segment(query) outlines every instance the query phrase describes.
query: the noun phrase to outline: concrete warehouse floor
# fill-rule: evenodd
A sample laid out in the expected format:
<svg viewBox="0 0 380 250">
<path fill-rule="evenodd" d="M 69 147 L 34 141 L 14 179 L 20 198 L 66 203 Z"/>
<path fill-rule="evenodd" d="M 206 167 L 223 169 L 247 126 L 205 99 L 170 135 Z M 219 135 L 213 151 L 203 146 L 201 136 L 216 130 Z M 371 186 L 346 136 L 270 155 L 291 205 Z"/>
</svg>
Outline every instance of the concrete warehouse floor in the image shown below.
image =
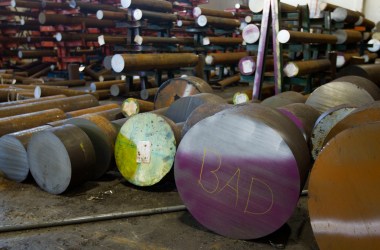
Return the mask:
<svg viewBox="0 0 380 250">
<path fill-rule="evenodd" d="M 52 195 L 39 189 L 32 179 L 24 183 L 15 183 L 0 177 L 0 249 L 155 249 L 271 249 L 276 248 L 297 249 L 318 249 L 312 233 L 307 211 L 307 197 L 302 197 L 292 217 L 285 226 L 270 236 L 261 239 L 249 241 L 229 239 L 211 232 L 198 223 L 187 211 L 182 211 L 146 216 L 142 216 L 88 223 L 9 232 L 2 232 L 8 226 L 38 224 L 79 217 L 165 207 L 171 206 L 182 205 L 173 180 L 167 180 L 154 187 L 146 188 L 138 188 L 127 183 L 117 171 L 111 171 L 98 182 L 89 182 L 62 195 Z"/>
</svg>

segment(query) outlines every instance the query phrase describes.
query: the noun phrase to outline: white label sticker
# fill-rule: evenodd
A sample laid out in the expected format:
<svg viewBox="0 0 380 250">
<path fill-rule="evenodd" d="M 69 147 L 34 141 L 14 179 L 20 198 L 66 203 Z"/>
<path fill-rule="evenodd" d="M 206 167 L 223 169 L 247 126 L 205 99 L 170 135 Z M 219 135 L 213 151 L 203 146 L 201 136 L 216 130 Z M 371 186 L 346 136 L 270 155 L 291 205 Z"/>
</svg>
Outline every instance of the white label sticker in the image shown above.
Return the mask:
<svg viewBox="0 0 380 250">
<path fill-rule="evenodd" d="M 241 104 L 245 103 L 249 101 L 249 99 L 248 99 L 246 94 L 240 94 L 236 96 L 235 99 L 235 104 Z"/>
<path fill-rule="evenodd" d="M 150 163 L 151 153 L 151 142 L 149 141 L 139 141 L 137 144 L 137 158 L 136 162 L 139 163 Z"/>
<path fill-rule="evenodd" d="M 253 73 L 253 69 L 252 71 L 253 66 L 252 62 L 248 60 L 244 61 L 243 60 L 242 67 L 243 65 L 243 70 L 245 74 Z"/>
</svg>

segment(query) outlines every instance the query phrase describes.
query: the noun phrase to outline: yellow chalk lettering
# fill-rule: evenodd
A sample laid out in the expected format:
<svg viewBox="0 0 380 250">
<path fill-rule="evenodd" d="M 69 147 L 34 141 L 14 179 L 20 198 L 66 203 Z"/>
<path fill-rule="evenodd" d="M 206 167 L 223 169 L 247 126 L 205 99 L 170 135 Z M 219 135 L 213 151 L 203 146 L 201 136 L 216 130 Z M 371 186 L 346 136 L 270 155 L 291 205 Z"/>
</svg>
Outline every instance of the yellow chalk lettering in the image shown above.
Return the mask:
<svg viewBox="0 0 380 250">
<path fill-rule="evenodd" d="M 244 212 L 245 213 L 256 215 L 262 215 L 266 214 L 272 209 L 274 202 L 274 195 L 272 190 L 268 184 L 256 178 L 252 177 L 250 187 L 248 196 Z M 256 180 L 257 183 L 261 183 L 264 187 L 265 186 L 268 191 L 270 192 L 271 198 L 271 202 L 270 204 L 266 210 L 261 212 L 256 212 L 248 211 L 248 209 L 252 193 L 253 193 L 252 191 L 253 185 Z"/>
<path fill-rule="evenodd" d="M 231 188 L 231 189 L 235 191 L 236 195 L 235 207 L 237 206 L 239 195 L 239 186 L 240 172 L 240 168 L 238 168 L 232 177 L 227 181 L 226 185 L 219 190 L 219 193 L 224 190 L 227 186 Z M 234 186 L 230 185 L 230 182 L 232 182 L 233 178 L 234 180 L 236 175 L 236 185 Z"/>
<path fill-rule="evenodd" d="M 216 185 L 215 189 L 211 190 L 206 189 L 203 184 L 202 181 L 203 171 L 205 164 L 205 159 L 207 154 L 207 150 L 205 148 L 202 160 L 202 164 L 200 172 L 200 174 L 198 182 L 202 189 L 208 193 L 212 194 L 216 192 L 219 186 L 219 179 L 216 173 L 218 172 L 221 167 L 222 161 L 220 154 L 219 154 L 215 152 L 211 152 L 215 155 L 216 155 L 219 161 L 218 167 L 214 170 L 209 172 L 212 173 L 215 177 L 216 181 Z"/>
</svg>

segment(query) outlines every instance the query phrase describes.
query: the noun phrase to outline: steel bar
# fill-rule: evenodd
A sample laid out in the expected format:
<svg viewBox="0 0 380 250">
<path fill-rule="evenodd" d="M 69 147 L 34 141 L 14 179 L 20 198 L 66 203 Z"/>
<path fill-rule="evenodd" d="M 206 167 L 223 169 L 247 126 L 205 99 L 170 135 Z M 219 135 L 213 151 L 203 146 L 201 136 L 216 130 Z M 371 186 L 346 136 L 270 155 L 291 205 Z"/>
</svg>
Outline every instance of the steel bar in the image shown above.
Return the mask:
<svg viewBox="0 0 380 250">
<path fill-rule="evenodd" d="M 153 113 L 136 114 L 128 119 L 121 129 L 118 135 L 115 146 L 115 156 L 117 167 L 124 178 L 129 182 L 138 186 L 151 186 L 157 183 L 171 171 L 176 153 L 176 149 L 180 139 L 180 130 L 171 120 Z"/>
<path fill-rule="evenodd" d="M 154 45 L 159 44 L 174 44 L 189 45 L 193 45 L 196 43 L 195 42 L 194 38 L 190 37 L 178 37 L 180 38 L 172 37 L 162 37 L 144 36 L 136 35 L 133 41 L 139 45 L 152 44 Z"/>
<path fill-rule="evenodd" d="M 346 53 L 341 53 L 337 54 L 336 65 L 337 68 L 340 68 L 350 63 L 350 60 L 354 57 L 360 57 L 358 52 L 354 52 L 350 53 L 351 52 L 344 52 Z"/>
<path fill-rule="evenodd" d="M 204 37 L 202 43 L 204 45 L 240 45 L 243 43 L 243 39 L 241 38 L 223 37 L 213 37 L 207 36 L 209 37 Z"/>
<path fill-rule="evenodd" d="M 60 88 L 63 86 L 44 86 L 38 85 L 40 86 L 34 86 L 35 89 L 34 93 L 35 98 L 37 98 L 54 95 L 65 95 L 69 97 L 79 96 L 82 95 L 86 95 L 90 94 L 97 98 L 99 97 L 96 94 L 96 93 L 87 92 L 79 90 L 64 88 Z"/>
<path fill-rule="evenodd" d="M 259 40 L 260 36 L 260 31 L 258 27 L 254 24 L 247 24 L 243 29 L 242 33 L 242 37 L 245 42 L 245 43 L 250 44 L 256 43 Z"/>
<path fill-rule="evenodd" d="M 126 81 L 124 80 L 113 80 L 109 81 L 97 82 L 92 82 L 90 85 L 91 92 L 92 91 L 100 90 L 105 89 L 110 89 L 112 85 L 119 84 L 126 84 Z"/>
<path fill-rule="evenodd" d="M 337 43 L 338 39 L 337 36 L 332 35 L 328 34 L 321 34 L 305 32 L 296 31 L 288 30 L 281 30 L 278 34 L 277 38 L 280 43 L 312 43 L 333 44 Z"/>
<path fill-rule="evenodd" d="M 316 160 L 323 147 L 324 142 L 326 137 L 332 128 L 340 121 L 356 109 L 357 108 L 352 105 L 343 104 L 329 109 L 322 114 L 315 123 L 311 136 L 311 154 L 314 160 Z"/>
<path fill-rule="evenodd" d="M 377 58 L 378 58 L 378 54 L 376 53 L 366 53 L 362 56 L 364 59 L 365 63 L 374 63 Z"/>
<path fill-rule="evenodd" d="M 92 175 L 92 169 L 96 160 L 94 149 L 91 141 L 87 135 L 79 128 L 73 125 L 69 125 L 48 129 L 40 132 L 32 136 L 27 149 L 31 173 L 34 179 L 41 189 L 52 194 L 60 194 L 64 192 L 70 187 L 79 185 L 91 179 Z"/>
<path fill-rule="evenodd" d="M 52 221 L 36 224 L 26 224 L 20 225 L 4 226 L 0 228 L 0 232 L 13 232 L 18 231 L 40 229 L 45 228 L 58 227 L 72 225 L 76 225 L 85 223 L 102 222 L 100 221 L 115 220 L 129 218 L 133 217 L 154 215 L 158 214 L 171 213 L 177 212 L 186 211 L 186 207 L 183 205 L 178 205 L 176 206 L 161 207 L 155 208 L 145 209 L 132 211 L 122 212 L 116 212 L 105 214 L 92 215 L 73 218 L 66 219 L 58 221 Z"/>
<path fill-rule="evenodd" d="M 115 72 L 120 72 L 128 70 L 140 70 L 163 69 L 170 69 L 184 67 L 188 67 L 195 66 L 198 62 L 198 56 L 192 53 L 162 53 L 158 54 L 117 54 L 112 57 L 112 67 Z"/>
<path fill-rule="evenodd" d="M 97 13 L 98 10 L 112 11 L 115 12 L 124 12 L 126 11 L 122 9 L 111 5 L 109 4 L 103 4 L 97 3 L 95 4 L 90 2 L 86 2 L 75 0 L 70 0 L 70 7 L 73 8 L 79 8 L 82 13 L 84 12 Z"/>
<path fill-rule="evenodd" d="M 299 130 L 291 121 L 276 110 L 257 104 L 246 104 L 222 111 L 199 122 L 184 136 L 178 148 L 175 160 L 174 172 L 177 189 L 184 203 L 194 218 L 208 229 L 221 235 L 236 239 L 251 239 L 263 237 L 277 230 L 289 219 L 297 205 L 300 193 L 306 180 L 310 165 L 307 145 Z M 278 181 L 280 176 L 283 181 Z"/>
<path fill-rule="evenodd" d="M 222 18 L 221 18 L 210 16 L 201 15 L 196 19 L 196 23 L 201 27 L 210 26 L 225 29 L 234 29 L 240 27 L 241 24 L 239 20 L 238 19 Z"/>
<path fill-rule="evenodd" d="M 80 40 L 91 41 L 98 41 L 98 34 L 94 34 L 78 33 L 66 33 L 68 32 L 62 33 L 59 32 L 55 34 L 55 39 L 59 42 L 76 41 Z"/>
<path fill-rule="evenodd" d="M 140 92 L 140 95 L 139 95 L 141 99 L 146 100 L 150 98 L 150 97 L 154 97 L 157 93 L 159 88 L 150 88 L 146 89 L 142 89 Z"/>
<path fill-rule="evenodd" d="M 286 64 L 283 70 L 286 76 L 289 77 L 301 76 L 309 74 L 317 73 L 330 70 L 331 68 L 331 61 L 327 59 L 319 59 L 319 60 L 297 61 L 290 62 Z"/>
<path fill-rule="evenodd" d="M 195 77 L 189 76 L 187 77 L 176 78 L 168 80 L 160 86 L 155 97 L 155 109 L 159 109 L 163 108 L 168 107 L 175 101 L 180 98 L 201 93 L 212 93 L 213 91 L 210 85 L 202 79 Z"/>
<path fill-rule="evenodd" d="M 335 9 L 341 7 L 339 6 L 328 3 L 322 2 L 324 3 L 320 3 L 319 5 L 319 9 L 322 11 L 334 11 Z"/>
<path fill-rule="evenodd" d="M 56 95 L 54 96 L 43 97 L 36 99 L 38 98 L 35 98 L 24 100 L 15 101 L 5 102 L 0 103 L 0 108 L 13 106 L 23 104 L 37 102 L 49 100 L 55 100 L 67 97 L 64 95 Z"/>
<path fill-rule="evenodd" d="M 102 46 L 106 44 L 127 44 L 127 37 L 125 36 L 118 36 L 104 35 L 100 35 L 98 38 L 98 42 L 100 46 Z"/>
<path fill-rule="evenodd" d="M 10 7 L 17 8 L 15 7 L 31 8 L 35 9 L 39 9 L 43 6 L 41 6 L 41 2 L 33 1 L 25 1 L 15 0 L 11 0 Z"/>
<path fill-rule="evenodd" d="M 51 71 L 54 69 L 54 65 L 49 65 L 51 66 L 47 66 L 43 69 L 39 71 L 32 75 L 30 75 L 30 78 L 36 78 L 41 77 L 46 75 Z"/>
<path fill-rule="evenodd" d="M 230 64 L 237 64 L 240 60 L 240 59 L 249 55 L 249 52 L 231 52 L 229 53 L 211 53 L 207 55 L 205 61 L 207 65 Z"/>
<path fill-rule="evenodd" d="M 337 8 L 336 7 L 332 13 L 331 12 L 331 17 L 334 21 L 339 22 L 354 23 L 358 22 L 362 14 L 358 12 L 347 9 L 340 7 Z"/>
<path fill-rule="evenodd" d="M 125 94 L 127 87 L 126 89 L 126 85 L 125 83 L 122 83 L 118 84 L 113 84 L 110 88 L 110 92 L 111 96 L 117 97 L 115 96 L 121 96 Z"/>
<path fill-rule="evenodd" d="M 18 182 L 22 182 L 26 180 L 29 174 L 29 164 L 26 150 L 30 139 L 34 134 L 46 129 L 51 128 L 51 126 L 47 125 L 37 127 L 5 135 L 0 138 L 0 170 L 7 179 L 12 180 Z"/>
<path fill-rule="evenodd" d="M 65 119 L 66 117 L 65 113 L 61 109 L 54 108 L 36 112 L 28 112 L 27 114 L 23 114 L 0 118 L 0 136 L 11 133 L 40 126 L 49 123 L 47 122 L 52 122 Z"/>
<path fill-rule="evenodd" d="M 337 30 L 332 34 L 335 35 L 337 38 L 337 44 L 342 44 L 357 43 L 361 41 L 362 41 L 363 37 L 361 32 L 354 30 L 345 30 L 339 29 L 341 30 Z"/>
<path fill-rule="evenodd" d="M 43 83 L 39 85 L 44 86 L 66 86 L 71 87 L 78 86 L 82 86 L 86 85 L 86 81 L 84 80 L 62 80 L 58 81 L 46 81 Z"/>
<path fill-rule="evenodd" d="M 18 57 L 24 59 L 34 58 L 47 57 L 53 57 L 57 56 L 57 51 L 53 50 L 19 50 L 18 53 Z"/>
<path fill-rule="evenodd" d="M 137 8 L 149 10 L 153 10 L 161 12 L 172 12 L 173 7 L 172 3 L 167 1 L 161 0 L 121 0 L 121 4 L 123 8 L 130 8 L 134 9 Z"/>
<path fill-rule="evenodd" d="M 306 101 L 306 97 L 300 93 L 292 91 L 286 91 L 265 99 L 261 102 L 261 105 L 268 106 L 268 107 L 277 108 L 285 106 L 290 104 L 297 103 L 305 103 Z"/>
<path fill-rule="evenodd" d="M 370 103 L 374 101 L 379 99 L 379 90 L 374 83 L 368 80 L 358 77 L 349 76 L 348 78 L 341 78 L 329 83 L 323 85 L 314 90 L 308 98 L 306 104 L 310 105 L 321 112 L 324 112 L 331 108 L 344 104 L 348 104 L 354 106 L 359 106 Z"/>
<path fill-rule="evenodd" d="M 152 11 L 136 9 L 133 12 L 133 19 L 137 21 L 146 19 L 150 22 L 158 21 L 159 22 L 176 22 L 177 20 L 177 15 L 168 13 L 164 13 Z"/>
<path fill-rule="evenodd" d="M 89 114 L 79 117 L 68 119 L 64 124 L 71 124 L 76 126 L 83 130 L 87 135 L 90 139 L 94 149 L 96 161 L 92 166 L 90 175 L 91 175 L 90 179 L 94 180 L 98 179 L 104 175 L 109 168 L 114 155 L 114 145 L 116 140 L 117 132 L 115 128 L 110 121 L 103 117 L 95 114 Z"/>
<path fill-rule="evenodd" d="M 377 220 L 380 207 L 378 191 L 380 174 L 378 168 L 380 164 L 378 150 L 380 146 L 380 124 L 378 122 L 347 129 L 331 140 L 318 157 L 312 169 L 308 188 L 309 192 L 308 205 L 311 225 L 317 242 L 320 249 L 376 249 L 380 247 Z M 364 199 L 366 202 L 357 202 Z"/>
<path fill-rule="evenodd" d="M 101 8 L 99 9 L 98 9 L 96 13 L 96 17 L 100 20 L 107 19 L 117 21 L 128 21 L 130 18 L 128 12 L 124 11 L 120 12 L 103 10 Z"/>
<path fill-rule="evenodd" d="M 134 98 L 127 98 L 123 103 L 121 107 L 121 110 L 124 116 L 126 117 L 130 117 L 137 114 L 154 110 L 154 103 L 152 102 L 147 101 Z"/>
<path fill-rule="evenodd" d="M 111 104 L 107 104 L 89 108 L 77 110 L 75 111 L 67 112 L 66 115 L 69 118 L 77 117 L 82 115 L 96 113 L 103 111 L 120 108 L 120 105 L 119 105 L 115 103 L 109 103 Z"/>
<path fill-rule="evenodd" d="M 198 7 L 195 7 L 192 12 L 194 17 L 196 18 L 202 15 L 209 16 L 224 18 L 230 18 L 235 19 L 236 17 L 233 12 L 228 12 L 221 10 L 210 9 Z"/>
<path fill-rule="evenodd" d="M 222 88 L 222 89 L 227 86 L 240 82 L 240 78 L 241 78 L 240 74 L 235 74 L 235 75 L 225 78 L 222 80 L 218 82 L 218 86 L 219 84 Z"/>
<path fill-rule="evenodd" d="M 87 108 L 92 107 L 100 105 L 94 96 L 88 95 L 84 95 L 80 96 L 76 96 L 70 97 L 54 100 L 48 100 L 35 103 L 30 103 L 22 104 L 14 106 L 0 108 L 0 118 L 1 118 L 23 114 L 46 110 L 53 108 L 57 108 L 61 109 L 65 112 L 67 112 Z"/>
<path fill-rule="evenodd" d="M 110 28 L 115 27 L 115 22 L 111 20 L 98 20 L 97 18 L 85 17 L 70 16 L 59 14 L 47 14 L 43 12 L 42 11 L 39 15 L 38 19 L 40 24 L 43 25 L 76 25 L 83 24 L 87 27 L 104 28 Z"/>
<path fill-rule="evenodd" d="M 110 90 L 108 89 L 102 89 L 104 90 L 99 90 L 92 92 L 89 93 L 96 95 L 94 96 L 97 96 L 98 100 L 104 100 L 108 99 L 111 95 Z"/>
<path fill-rule="evenodd" d="M 34 12 L 30 12 L 14 11 L 1 9 L 0 11 L 0 15 L 5 16 L 14 16 L 29 17 L 36 18 L 38 17 L 38 13 Z"/>
</svg>

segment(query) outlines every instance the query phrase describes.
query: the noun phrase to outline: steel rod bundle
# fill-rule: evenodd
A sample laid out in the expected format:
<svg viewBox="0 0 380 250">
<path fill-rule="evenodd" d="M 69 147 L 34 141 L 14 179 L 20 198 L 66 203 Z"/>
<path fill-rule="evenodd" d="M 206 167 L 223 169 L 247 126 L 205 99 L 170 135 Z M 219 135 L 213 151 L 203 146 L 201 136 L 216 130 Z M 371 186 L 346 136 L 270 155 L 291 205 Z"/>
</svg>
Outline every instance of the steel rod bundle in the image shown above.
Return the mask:
<svg viewBox="0 0 380 250">
<path fill-rule="evenodd" d="M 198 56 L 192 53 L 161 53 L 159 54 L 117 54 L 112 57 L 112 69 L 116 72 L 120 72 L 128 70 L 140 70 L 163 69 L 170 69 L 175 68 L 195 66 L 198 62 Z"/>
<path fill-rule="evenodd" d="M 249 55 L 249 53 L 247 52 L 231 52 L 229 53 L 211 53 L 207 55 L 205 61 L 207 65 L 230 64 L 237 64 L 240 60 L 240 59 Z"/>
<path fill-rule="evenodd" d="M 41 189 L 52 194 L 61 194 L 71 187 L 79 185 L 91 179 L 93 175 L 93 167 L 96 161 L 95 152 L 91 141 L 87 135 L 78 127 L 71 124 L 45 130 L 33 135 L 29 142 L 27 150 L 31 173 L 34 179 Z"/>
<path fill-rule="evenodd" d="M 166 118 L 152 113 L 146 113 L 133 116 L 127 120 L 121 129 L 116 140 L 115 151 L 115 157 L 117 166 L 120 172 L 127 181 L 138 186 L 150 186 L 157 183 L 170 172 L 172 168 L 176 151 L 180 138 L 180 130 L 173 122 Z"/>
<path fill-rule="evenodd" d="M 32 128 L 47 124 L 47 123 L 65 119 L 66 117 L 65 113 L 59 109 L 55 108 L 53 109 L 49 109 L 41 111 L 33 112 L 29 112 L 25 114 L 21 114 L 7 117 L 0 118 L 0 136 L 7 134 Z"/>
<path fill-rule="evenodd" d="M 333 44 L 337 43 L 338 39 L 336 36 L 328 34 L 321 34 L 315 33 L 303 32 L 288 30 L 282 30 L 278 33 L 277 38 L 280 43 L 312 43 Z"/>
<path fill-rule="evenodd" d="M 0 170 L 7 179 L 19 182 L 26 180 L 29 174 L 29 163 L 26 150 L 30 139 L 33 135 L 38 132 L 52 127 L 48 125 L 45 125 L 5 135 L 0 138 Z"/>
<path fill-rule="evenodd" d="M 380 123 L 376 122 L 348 129 L 339 134 L 329 142 L 318 157 L 311 172 L 309 184 L 309 193 L 308 206 L 311 225 L 317 242 L 320 249 L 376 249 L 380 247 L 377 233 L 378 227 L 376 223 L 380 207 L 378 191 L 380 174 L 377 168 L 380 164 L 378 150 L 380 146 Z M 362 200 L 366 202 L 357 202 Z"/>
<path fill-rule="evenodd" d="M 199 122 L 186 133 L 179 146 L 176 154 L 174 170 L 177 189 L 183 202 L 196 220 L 208 229 L 225 236 L 237 239 L 251 239 L 263 237 L 275 231 L 283 225 L 293 213 L 296 206 L 310 167 L 310 162 L 307 145 L 301 133 L 291 121 L 276 110 L 257 104 L 247 104 L 222 111 Z"/>
<path fill-rule="evenodd" d="M 344 104 L 347 104 L 355 106 L 359 106 L 370 103 L 374 101 L 379 99 L 379 90 L 374 83 L 365 79 L 351 78 L 354 76 L 350 76 L 351 79 L 343 78 L 338 79 L 333 82 L 328 83 L 321 86 L 314 90 L 307 100 L 306 103 L 321 112 L 324 112 L 331 108 Z"/>
<path fill-rule="evenodd" d="M 284 72 L 287 77 L 301 76 L 320 72 L 327 71 L 331 69 L 331 61 L 327 59 L 319 59 L 319 60 L 297 61 L 290 62 L 286 64 L 284 68 Z"/>
<path fill-rule="evenodd" d="M 61 109 L 65 112 L 67 112 L 87 108 L 92 107 L 100 105 L 94 96 L 88 95 L 83 95 L 81 96 L 77 96 L 69 97 L 53 100 L 48 100 L 42 101 L 35 103 L 30 103 L 22 104 L 14 106 L 0 108 L 0 118 L 17 115 L 24 114 L 56 108 Z"/>
</svg>

